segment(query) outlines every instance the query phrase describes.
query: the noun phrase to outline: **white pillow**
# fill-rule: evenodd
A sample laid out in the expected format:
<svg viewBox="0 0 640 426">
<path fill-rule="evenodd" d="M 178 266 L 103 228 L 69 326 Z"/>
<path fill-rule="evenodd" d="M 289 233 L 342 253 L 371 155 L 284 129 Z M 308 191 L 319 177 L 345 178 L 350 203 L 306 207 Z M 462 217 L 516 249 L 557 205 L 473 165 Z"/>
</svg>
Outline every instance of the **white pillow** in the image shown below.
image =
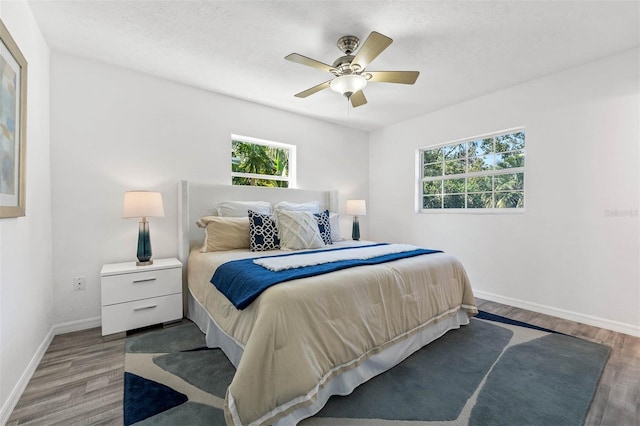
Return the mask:
<svg viewBox="0 0 640 426">
<path fill-rule="evenodd" d="M 302 211 L 312 213 L 312 214 L 319 213 L 319 201 L 312 201 L 304 203 L 294 203 L 283 201 L 278 203 L 274 206 L 274 210 L 298 211 Z"/>
<path fill-rule="evenodd" d="M 329 219 L 330 221 L 331 234 L 331 238 L 332 242 L 336 242 L 344 240 L 341 236 L 340 229 L 340 218 L 338 214 L 336 213 L 330 213 Z"/>
<path fill-rule="evenodd" d="M 269 202 L 259 201 L 227 201 L 216 204 L 214 208 L 218 216 L 227 217 L 248 217 L 248 210 L 251 210 L 257 213 L 264 214 L 271 214 L 272 212 L 271 204 Z"/>
<path fill-rule="evenodd" d="M 276 210 L 275 213 L 281 249 L 297 250 L 302 249 L 319 248 L 325 245 L 320 235 L 316 217 L 312 213 L 307 212 L 280 210 Z"/>
</svg>

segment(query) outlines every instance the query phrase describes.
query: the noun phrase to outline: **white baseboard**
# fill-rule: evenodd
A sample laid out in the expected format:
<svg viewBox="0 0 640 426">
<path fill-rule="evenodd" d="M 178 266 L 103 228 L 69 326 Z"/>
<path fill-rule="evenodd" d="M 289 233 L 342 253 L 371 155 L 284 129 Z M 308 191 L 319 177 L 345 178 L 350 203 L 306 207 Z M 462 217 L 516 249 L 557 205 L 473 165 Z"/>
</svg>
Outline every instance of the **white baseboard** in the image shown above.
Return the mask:
<svg viewBox="0 0 640 426">
<path fill-rule="evenodd" d="M 640 337 L 640 326 L 620 322 L 597 317 L 589 315 L 548 306 L 522 300 L 490 293 L 474 289 L 474 294 L 479 298 L 504 304 L 552 316 L 589 325 L 618 332 L 633 336 Z"/>
<path fill-rule="evenodd" d="M 63 334 L 75 331 L 79 331 L 100 326 L 101 324 L 101 317 L 96 317 L 83 320 L 73 321 L 52 326 L 37 349 L 29 363 L 0 410 L 0 426 L 7 423 L 14 409 L 41 361 L 55 335 Z"/>
<path fill-rule="evenodd" d="M 51 328 L 54 330 L 54 335 L 58 335 L 72 332 L 84 330 L 101 326 L 101 317 L 95 317 L 86 319 L 73 321 L 55 325 Z"/>
<path fill-rule="evenodd" d="M 13 411 L 26 387 L 38 366 L 41 360 L 54 337 L 54 331 L 52 327 L 47 334 L 39 346 L 17 383 L 14 387 L 2 408 L 0 412 L 0 424 L 3 425 L 7 423 L 11 414 Z"/>
</svg>

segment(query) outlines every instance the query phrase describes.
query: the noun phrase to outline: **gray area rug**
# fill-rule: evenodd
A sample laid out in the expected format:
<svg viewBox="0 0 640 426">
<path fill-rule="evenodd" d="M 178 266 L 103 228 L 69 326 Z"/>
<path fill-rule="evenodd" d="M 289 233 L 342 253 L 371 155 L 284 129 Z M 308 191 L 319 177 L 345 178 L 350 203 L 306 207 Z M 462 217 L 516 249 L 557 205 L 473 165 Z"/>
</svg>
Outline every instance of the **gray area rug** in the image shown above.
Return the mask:
<svg viewBox="0 0 640 426">
<path fill-rule="evenodd" d="M 610 351 L 608 347 L 561 334 L 473 318 L 469 325 L 452 331 L 414 354 L 392 369 L 372 379 L 344 397 L 333 396 L 317 415 L 302 422 L 304 426 L 323 425 L 413 425 L 582 425 Z M 223 405 L 225 392 L 236 371 L 221 350 L 204 348 L 204 336 L 195 325 L 189 323 L 170 328 L 152 330 L 127 337 L 125 360 L 125 393 L 124 400 L 125 424 L 182 425 L 224 425 Z"/>
</svg>

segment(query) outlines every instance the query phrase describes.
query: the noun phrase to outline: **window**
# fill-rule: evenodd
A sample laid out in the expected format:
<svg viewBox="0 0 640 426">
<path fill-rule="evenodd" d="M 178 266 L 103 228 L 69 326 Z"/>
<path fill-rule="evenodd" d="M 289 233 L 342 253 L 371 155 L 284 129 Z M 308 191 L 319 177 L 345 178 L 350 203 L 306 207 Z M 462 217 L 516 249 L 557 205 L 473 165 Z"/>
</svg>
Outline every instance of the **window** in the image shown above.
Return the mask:
<svg viewBox="0 0 640 426">
<path fill-rule="evenodd" d="M 232 135 L 231 150 L 232 185 L 246 185 L 276 187 L 295 187 L 295 146 L 286 144 L 237 135 Z"/>
<path fill-rule="evenodd" d="M 523 209 L 525 205 L 524 181 L 525 177 L 525 129 L 517 129 L 508 131 L 418 150 L 419 202 L 419 210 L 423 212 L 428 211 L 477 211 L 513 209 Z"/>
</svg>

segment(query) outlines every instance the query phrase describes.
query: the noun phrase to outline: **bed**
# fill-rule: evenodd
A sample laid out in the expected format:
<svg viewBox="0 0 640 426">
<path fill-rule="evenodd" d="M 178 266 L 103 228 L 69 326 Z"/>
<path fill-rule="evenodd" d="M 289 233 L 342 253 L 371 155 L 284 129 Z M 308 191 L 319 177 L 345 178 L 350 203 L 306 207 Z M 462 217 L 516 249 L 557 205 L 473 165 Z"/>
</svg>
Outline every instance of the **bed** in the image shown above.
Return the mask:
<svg viewBox="0 0 640 426">
<path fill-rule="evenodd" d="M 225 398 L 225 416 L 228 424 L 294 424 L 318 412 L 332 395 L 347 395 L 362 383 L 396 365 L 417 350 L 451 330 L 466 324 L 477 311 L 471 287 L 464 268 L 456 258 L 446 253 L 417 254 L 389 262 L 353 267 L 307 278 L 295 279 L 271 287 L 242 309 L 238 309 L 210 281 L 214 272 L 230 261 L 277 255 L 282 251 L 255 252 L 245 249 L 200 253 L 204 234 L 195 224 L 201 217 L 211 215 L 214 204 L 230 200 L 244 201 L 261 200 L 274 204 L 284 200 L 297 203 L 318 200 L 321 209 L 339 212 L 338 195 L 335 191 L 310 191 L 293 189 L 238 187 L 181 181 L 179 185 L 179 225 L 180 256 L 184 266 L 184 283 L 188 316 L 205 333 L 208 347 L 221 347 L 237 370 Z M 349 252 L 356 241 L 335 242 L 331 247 Z"/>
</svg>

